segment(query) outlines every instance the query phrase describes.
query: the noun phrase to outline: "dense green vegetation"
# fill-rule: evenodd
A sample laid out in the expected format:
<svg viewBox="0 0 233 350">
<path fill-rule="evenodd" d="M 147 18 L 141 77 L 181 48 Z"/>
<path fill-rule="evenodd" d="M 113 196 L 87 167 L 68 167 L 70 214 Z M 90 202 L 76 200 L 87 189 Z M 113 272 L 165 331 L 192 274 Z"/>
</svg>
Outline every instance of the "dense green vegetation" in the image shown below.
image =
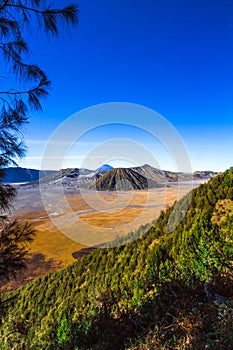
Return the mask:
<svg viewBox="0 0 233 350">
<path fill-rule="evenodd" d="M 1 306 L 1 338 L 0 349 L 113 349 L 232 349 L 233 337 L 233 285 L 233 275 L 232 271 L 233 259 L 233 171 L 229 170 L 223 174 L 219 175 L 192 191 L 190 204 L 183 220 L 172 232 L 168 234 L 167 225 L 173 206 L 162 213 L 159 218 L 148 231 L 146 227 L 141 227 L 138 232 L 130 233 L 126 238 L 118 239 L 126 242 L 124 246 L 96 250 L 65 269 L 36 280 L 11 293 L 3 295 Z M 187 196 L 177 203 L 173 221 L 187 202 Z M 128 244 L 132 235 L 139 238 Z"/>
</svg>

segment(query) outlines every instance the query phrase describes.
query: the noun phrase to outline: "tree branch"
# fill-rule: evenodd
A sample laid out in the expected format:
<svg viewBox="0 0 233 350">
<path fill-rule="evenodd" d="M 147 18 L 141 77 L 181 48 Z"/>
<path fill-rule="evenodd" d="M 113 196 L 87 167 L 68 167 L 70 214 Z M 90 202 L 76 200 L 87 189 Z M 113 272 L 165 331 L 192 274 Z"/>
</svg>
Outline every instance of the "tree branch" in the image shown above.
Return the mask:
<svg viewBox="0 0 233 350">
<path fill-rule="evenodd" d="M 0 7 L 0 11 L 2 11 L 8 4 L 8 0 L 4 0 L 3 3 L 4 4 Z"/>
<path fill-rule="evenodd" d="M 12 91 L 15 89 L 11 89 L 7 91 L 0 91 L 0 94 L 13 95 L 19 95 L 28 94 L 36 91 L 36 89 L 37 91 L 39 87 L 41 87 L 40 83 L 37 87 L 23 91 Z"/>
<path fill-rule="evenodd" d="M 46 12 L 51 13 L 55 13 L 53 14 L 61 12 L 61 10 L 52 9 L 54 10 L 47 9 L 45 10 L 40 10 L 35 8 L 29 7 L 23 5 L 15 4 L 8 4 L 5 6 L 9 7 L 20 8 L 18 9 L 29 11 L 40 14 L 44 14 Z M 58 12 L 55 12 L 56 11 Z"/>
<path fill-rule="evenodd" d="M 48 8 L 44 10 L 40 10 L 35 8 L 19 4 L 13 4 L 9 3 L 5 5 L 8 7 L 20 8 L 19 9 L 28 11 L 43 15 L 46 14 L 53 14 L 51 15 L 64 14 L 67 9 L 71 9 L 72 7 L 75 9 L 74 13 L 76 14 L 73 18 L 72 23 L 74 23 L 78 21 L 77 14 L 77 10 L 78 6 L 77 4 L 67 5 L 69 6 L 62 8 L 64 9 L 50 9 Z"/>
</svg>

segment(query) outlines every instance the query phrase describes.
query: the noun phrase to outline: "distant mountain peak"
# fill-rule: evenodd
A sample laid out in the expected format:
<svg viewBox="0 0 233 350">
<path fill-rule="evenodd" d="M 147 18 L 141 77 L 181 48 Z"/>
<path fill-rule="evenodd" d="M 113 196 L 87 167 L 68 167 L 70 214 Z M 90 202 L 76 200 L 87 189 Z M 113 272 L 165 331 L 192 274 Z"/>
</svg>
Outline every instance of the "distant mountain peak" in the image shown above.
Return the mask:
<svg viewBox="0 0 233 350">
<path fill-rule="evenodd" d="M 97 170 L 98 171 L 105 171 L 105 172 L 109 171 L 113 169 L 113 167 L 107 164 L 104 164 L 100 166 Z"/>
</svg>

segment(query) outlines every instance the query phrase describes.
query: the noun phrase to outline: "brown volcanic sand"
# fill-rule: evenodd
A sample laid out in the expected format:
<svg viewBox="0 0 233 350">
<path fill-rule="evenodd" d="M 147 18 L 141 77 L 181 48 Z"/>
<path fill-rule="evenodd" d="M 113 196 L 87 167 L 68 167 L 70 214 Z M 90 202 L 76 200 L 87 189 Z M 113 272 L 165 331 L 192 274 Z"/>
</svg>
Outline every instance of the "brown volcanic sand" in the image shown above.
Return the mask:
<svg viewBox="0 0 233 350">
<path fill-rule="evenodd" d="M 38 192 L 25 191 L 19 192 L 16 204 L 16 214 L 21 216 L 22 221 L 26 220 L 32 223 L 36 231 L 36 235 L 34 240 L 28 247 L 29 252 L 27 262 L 27 268 L 23 273 L 21 272 L 16 280 L 12 280 L 7 284 L 3 281 L 0 285 L 0 291 L 8 291 L 16 288 L 32 279 L 42 276 L 50 272 L 65 266 L 76 260 L 71 254 L 76 252 L 75 256 L 81 256 L 91 251 L 87 246 L 96 245 L 108 241 L 138 228 L 140 225 L 148 223 L 157 218 L 162 210 L 171 205 L 185 194 L 190 191 L 192 184 L 183 183 L 178 187 L 172 183 L 171 187 L 167 187 L 140 191 L 126 192 L 101 192 L 87 191 L 81 194 L 77 193 L 67 195 L 62 199 L 66 201 L 66 205 L 60 207 L 63 211 L 57 213 L 53 207 L 49 217 L 47 213 L 44 209 Z M 71 239 L 71 237 L 77 238 L 77 242 Z M 54 200 L 54 206 L 56 207 L 57 202 Z M 58 224 L 57 228 L 54 224 Z"/>
<path fill-rule="evenodd" d="M 83 245 L 77 243 L 71 240 L 56 228 L 50 220 L 45 210 L 38 212 L 32 212 L 23 214 L 22 219 L 31 222 L 36 231 L 36 235 L 33 241 L 29 246 L 29 252 L 32 254 L 42 253 L 47 259 L 53 259 L 59 264 L 63 267 L 74 261 L 72 254 L 74 250 L 78 250 L 83 248 Z"/>
<path fill-rule="evenodd" d="M 65 206 L 61 207 L 66 211 L 61 214 L 52 213 L 50 216 L 51 221 L 46 217 L 45 213 L 33 213 L 33 220 L 38 231 L 37 237 L 30 248 L 41 252 L 50 258 L 62 261 L 65 265 L 74 260 L 71 254 L 85 246 L 97 245 L 104 242 L 114 239 L 115 237 L 136 229 L 141 225 L 150 222 L 160 215 L 161 210 L 172 204 L 190 190 L 190 185 L 184 184 L 179 186 L 167 187 L 140 191 L 126 192 L 103 192 L 87 191 L 66 195 L 63 200 L 67 201 L 69 207 Z M 74 242 L 72 239 L 76 240 L 78 243 Z"/>
<path fill-rule="evenodd" d="M 30 244 L 29 249 L 30 253 L 39 253 L 44 254 L 47 259 L 54 259 L 64 266 L 76 260 L 72 257 L 72 253 L 81 249 L 88 245 L 85 240 L 82 240 L 83 235 L 93 234 L 96 232 L 97 239 L 89 242 L 95 244 L 99 244 L 98 235 L 101 234 L 101 239 L 107 241 L 111 240 L 115 237 L 136 229 L 141 225 L 150 222 L 160 215 L 161 210 L 172 204 L 191 189 L 190 185 L 185 184 L 179 186 L 179 192 L 176 186 L 139 191 L 127 192 L 97 192 L 87 191 L 82 194 L 77 193 L 65 195 L 65 198 L 69 204 L 70 208 L 61 214 L 56 214 L 48 216 L 45 210 L 40 210 L 25 212 L 25 207 L 22 218 L 32 222 L 37 232 L 34 241 Z M 66 235 L 66 232 L 61 232 L 61 227 L 64 228 L 70 227 L 71 234 Z M 81 238 L 81 240 L 76 242 L 71 239 L 72 237 L 77 238 Z M 92 209 L 96 207 L 96 211 Z M 54 224 L 58 224 L 57 228 Z M 28 194 L 30 197 L 30 190 Z M 91 212 L 84 212 L 89 210 Z"/>
<path fill-rule="evenodd" d="M 141 225 L 152 221 L 159 216 L 160 212 L 168 206 L 173 204 L 175 200 L 179 199 L 190 190 L 190 186 L 182 186 L 178 187 L 167 187 L 140 191 L 126 192 L 85 192 L 82 194 L 67 195 L 66 198 L 70 206 L 74 212 L 82 212 L 78 214 L 76 218 L 72 217 L 73 222 L 70 225 L 70 237 L 76 239 L 87 245 L 97 245 L 110 240 L 136 229 Z M 89 204 L 89 208 L 96 208 L 96 210 L 87 210 L 83 203 Z M 86 236 L 83 240 L 83 232 L 85 232 Z"/>
</svg>

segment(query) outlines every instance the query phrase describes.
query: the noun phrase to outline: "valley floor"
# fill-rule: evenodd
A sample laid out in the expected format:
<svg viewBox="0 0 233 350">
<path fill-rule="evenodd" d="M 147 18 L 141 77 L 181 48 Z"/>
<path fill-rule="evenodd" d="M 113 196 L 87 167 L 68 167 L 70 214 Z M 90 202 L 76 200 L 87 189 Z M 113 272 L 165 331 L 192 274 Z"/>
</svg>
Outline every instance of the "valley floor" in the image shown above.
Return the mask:
<svg viewBox="0 0 233 350">
<path fill-rule="evenodd" d="M 163 188 L 129 192 L 106 192 L 84 191 L 80 193 L 70 193 L 62 194 L 56 191 L 56 189 L 41 194 L 38 188 L 23 190 L 19 188 L 17 197 L 14 204 L 15 208 L 15 214 L 23 220 L 27 220 L 33 224 L 36 230 L 36 236 L 33 242 L 28 247 L 29 251 L 27 268 L 15 281 L 11 281 L 8 285 L 4 285 L 4 290 L 11 290 L 39 276 L 45 275 L 49 272 L 66 266 L 78 257 L 91 251 L 90 247 L 112 240 L 156 219 L 162 210 L 171 205 L 177 200 L 182 197 L 194 187 L 197 187 L 204 180 L 194 183 L 190 182 L 174 183 L 165 184 Z"/>
</svg>

